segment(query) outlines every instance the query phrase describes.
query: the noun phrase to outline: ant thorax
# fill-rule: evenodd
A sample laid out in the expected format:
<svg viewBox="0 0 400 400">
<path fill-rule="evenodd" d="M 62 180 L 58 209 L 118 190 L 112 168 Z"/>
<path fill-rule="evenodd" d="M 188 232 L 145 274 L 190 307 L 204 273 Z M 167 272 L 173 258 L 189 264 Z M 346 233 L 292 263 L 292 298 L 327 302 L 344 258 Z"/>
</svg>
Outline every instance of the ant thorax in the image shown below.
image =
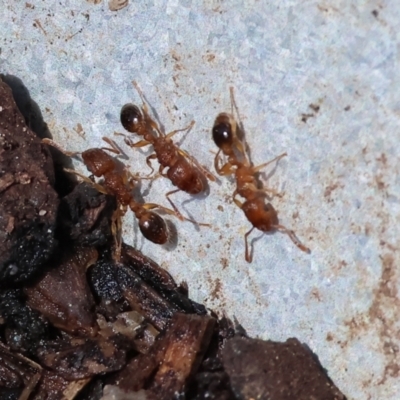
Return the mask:
<svg viewBox="0 0 400 400">
<path fill-rule="evenodd" d="M 160 165 L 165 167 L 169 167 L 175 164 L 179 158 L 179 154 L 177 149 L 173 142 L 169 139 L 166 139 L 161 137 L 153 143 L 153 147 Z"/>
<path fill-rule="evenodd" d="M 257 189 L 256 183 L 252 182 L 239 182 L 237 179 L 237 193 L 242 197 L 247 200 L 252 200 L 259 197 L 266 197 L 265 194 L 261 194 Z"/>
</svg>

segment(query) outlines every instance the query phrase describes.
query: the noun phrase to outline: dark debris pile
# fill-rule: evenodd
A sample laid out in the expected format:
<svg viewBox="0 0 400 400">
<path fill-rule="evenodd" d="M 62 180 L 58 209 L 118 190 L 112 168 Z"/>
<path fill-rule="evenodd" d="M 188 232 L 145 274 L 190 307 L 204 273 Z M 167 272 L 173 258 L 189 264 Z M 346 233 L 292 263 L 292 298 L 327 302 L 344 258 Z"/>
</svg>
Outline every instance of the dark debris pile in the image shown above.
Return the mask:
<svg viewBox="0 0 400 400">
<path fill-rule="evenodd" d="M 181 399 L 316 399 L 345 399 L 329 379 L 314 355 L 295 338 L 280 343 L 249 338 L 228 319 L 219 319 L 203 306 L 190 300 L 185 287 L 177 285 L 170 275 L 151 260 L 130 246 L 123 245 L 120 262 L 114 261 L 111 252 L 112 237 L 110 223 L 116 204 L 114 198 L 99 193 L 86 183 L 79 184 L 67 195 L 60 199 L 55 189 L 55 177 L 51 155 L 46 147 L 27 126 L 14 101 L 9 87 L 0 80 L 0 400 L 54 400 L 69 399 L 84 400 Z"/>
</svg>

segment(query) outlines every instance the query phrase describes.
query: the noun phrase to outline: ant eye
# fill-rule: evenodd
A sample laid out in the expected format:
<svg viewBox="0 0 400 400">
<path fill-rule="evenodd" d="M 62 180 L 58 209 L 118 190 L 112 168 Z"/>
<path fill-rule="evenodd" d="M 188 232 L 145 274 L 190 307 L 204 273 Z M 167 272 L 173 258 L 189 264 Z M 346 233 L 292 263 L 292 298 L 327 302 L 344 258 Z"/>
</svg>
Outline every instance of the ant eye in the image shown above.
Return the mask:
<svg viewBox="0 0 400 400">
<path fill-rule="evenodd" d="M 232 145 L 233 143 L 232 126 L 230 122 L 229 117 L 225 114 L 220 114 L 216 119 L 212 131 L 213 139 L 216 145 L 220 148 L 225 145 Z"/>
<path fill-rule="evenodd" d="M 120 120 L 122 125 L 127 131 L 132 133 L 136 133 L 138 128 L 140 125 L 143 118 L 140 109 L 135 105 L 131 104 L 127 104 L 122 107 L 120 115 Z"/>
<path fill-rule="evenodd" d="M 167 226 L 165 222 L 157 213 L 148 212 L 141 216 L 139 222 L 139 226 L 140 230 L 145 238 L 157 244 L 163 244 L 167 242 L 168 238 L 168 230 Z"/>
</svg>

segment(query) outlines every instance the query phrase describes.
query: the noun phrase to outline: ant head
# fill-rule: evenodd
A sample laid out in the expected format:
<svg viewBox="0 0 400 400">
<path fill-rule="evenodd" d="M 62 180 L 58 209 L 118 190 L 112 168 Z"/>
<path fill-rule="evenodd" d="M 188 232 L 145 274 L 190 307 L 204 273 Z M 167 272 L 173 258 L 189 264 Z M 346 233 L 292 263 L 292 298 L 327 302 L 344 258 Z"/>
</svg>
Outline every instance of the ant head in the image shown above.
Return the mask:
<svg viewBox="0 0 400 400">
<path fill-rule="evenodd" d="M 164 220 L 158 214 L 148 211 L 141 215 L 139 219 L 139 226 L 140 230 L 145 238 L 157 244 L 165 244 L 168 239 L 168 228 Z"/>
<path fill-rule="evenodd" d="M 138 133 L 143 122 L 143 116 L 140 110 L 136 105 L 131 104 L 127 104 L 122 107 L 120 115 L 120 120 L 123 127 L 129 132 L 134 133 Z"/>
<path fill-rule="evenodd" d="M 87 168 L 91 173 L 97 177 L 101 177 L 107 172 L 112 171 L 115 167 L 115 160 L 108 154 L 103 150 L 99 148 L 92 148 L 94 149 L 89 149 L 81 153 L 83 161 Z"/>
<path fill-rule="evenodd" d="M 228 147 L 232 147 L 234 141 L 235 129 L 232 125 L 232 119 L 230 115 L 225 113 L 221 113 L 216 117 L 212 131 L 213 139 L 218 148 L 222 149 Z"/>
</svg>

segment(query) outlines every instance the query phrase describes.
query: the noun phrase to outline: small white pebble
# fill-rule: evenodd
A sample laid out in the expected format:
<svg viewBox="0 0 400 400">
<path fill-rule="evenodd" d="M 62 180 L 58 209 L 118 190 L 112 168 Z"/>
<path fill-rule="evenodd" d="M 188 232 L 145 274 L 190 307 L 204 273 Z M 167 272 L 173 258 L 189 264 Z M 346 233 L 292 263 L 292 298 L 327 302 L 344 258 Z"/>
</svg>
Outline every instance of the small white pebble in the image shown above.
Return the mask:
<svg viewBox="0 0 400 400">
<path fill-rule="evenodd" d="M 43 216 L 46 215 L 47 211 L 45 210 L 40 210 L 39 212 L 39 216 Z"/>
<path fill-rule="evenodd" d="M 18 270 L 18 266 L 15 264 L 10 264 L 8 267 L 10 276 L 13 276 L 17 274 Z"/>
</svg>

